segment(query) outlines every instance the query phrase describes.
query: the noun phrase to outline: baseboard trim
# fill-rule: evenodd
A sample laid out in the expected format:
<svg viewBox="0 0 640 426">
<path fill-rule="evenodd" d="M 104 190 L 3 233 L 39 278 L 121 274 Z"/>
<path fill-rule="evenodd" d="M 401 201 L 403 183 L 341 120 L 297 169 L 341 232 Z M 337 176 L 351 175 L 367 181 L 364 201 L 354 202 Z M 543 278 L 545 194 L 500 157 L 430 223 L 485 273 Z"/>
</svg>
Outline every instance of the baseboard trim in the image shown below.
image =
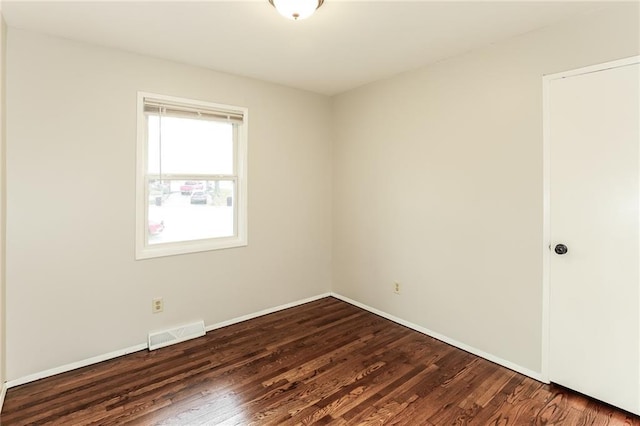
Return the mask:
<svg viewBox="0 0 640 426">
<path fill-rule="evenodd" d="M 0 407 L 7 389 L 65 372 L 101 362 L 149 348 L 146 342 L 119 350 L 78 361 L 8 381 L 3 385 L 0 404 Z M 296 301 L 270 308 L 257 312 L 214 324 L 205 327 L 205 331 L 210 331 L 227 326 L 300 305 L 331 296 L 331 293 L 326 293 Z"/>
<path fill-rule="evenodd" d="M 541 374 L 508 361 L 438 333 L 349 298 L 338 293 L 330 292 L 281 305 L 204 327 L 207 332 L 224 327 L 273 313 L 328 297 L 333 297 L 380 316 L 468 352 L 539 381 L 544 382 Z M 147 349 L 147 343 L 142 343 L 130 347 L 89 358 L 8 381 L 1 386 L 0 393 L 0 411 L 4 400 L 7 389 L 48 377 L 125 355 L 142 350 Z"/>
<path fill-rule="evenodd" d="M 324 298 L 332 296 L 332 293 L 325 293 L 323 294 L 300 300 L 270 308 L 254 313 L 234 318 L 229 320 L 214 324 L 205 327 L 205 331 L 207 332 L 224 327 L 242 322 L 259 317 L 287 309 Z"/>
<path fill-rule="evenodd" d="M 450 338 L 434 331 L 402 319 L 344 296 L 337 293 L 331 293 L 331 296 L 348 303 L 370 312 L 409 328 L 453 346 L 497 364 L 538 381 L 544 382 L 542 374 L 508 361 L 476 348 Z"/>
<path fill-rule="evenodd" d="M 142 350 L 147 349 L 147 343 L 143 343 L 107 353 L 57 367 L 32 374 L 11 380 L 6 383 L 8 388 L 14 387 L 48 377 L 94 364 L 125 355 Z"/>
<path fill-rule="evenodd" d="M 1 387 L 0 390 L 0 413 L 2 410 L 3 406 L 7 391 L 8 387 L 6 382 L 3 382 Z"/>
</svg>

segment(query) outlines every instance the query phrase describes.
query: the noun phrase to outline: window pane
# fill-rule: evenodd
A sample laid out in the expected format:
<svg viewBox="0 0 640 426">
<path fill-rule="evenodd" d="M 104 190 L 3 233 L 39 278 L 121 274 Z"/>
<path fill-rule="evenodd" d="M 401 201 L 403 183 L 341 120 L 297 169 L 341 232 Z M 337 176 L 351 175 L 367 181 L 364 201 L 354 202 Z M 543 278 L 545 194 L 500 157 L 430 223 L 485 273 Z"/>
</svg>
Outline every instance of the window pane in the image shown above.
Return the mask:
<svg viewBox="0 0 640 426">
<path fill-rule="evenodd" d="M 157 174 L 233 174 L 234 153 L 233 134 L 233 124 L 224 122 L 172 117 L 153 115 L 148 115 L 148 174 Z"/>
<path fill-rule="evenodd" d="M 148 245 L 164 243 L 196 240 L 234 236 L 234 223 L 235 185 L 233 180 L 188 181 L 168 180 L 161 181 L 150 180 L 148 191 L 149 196 L 148 215 Z"/>
</svg>

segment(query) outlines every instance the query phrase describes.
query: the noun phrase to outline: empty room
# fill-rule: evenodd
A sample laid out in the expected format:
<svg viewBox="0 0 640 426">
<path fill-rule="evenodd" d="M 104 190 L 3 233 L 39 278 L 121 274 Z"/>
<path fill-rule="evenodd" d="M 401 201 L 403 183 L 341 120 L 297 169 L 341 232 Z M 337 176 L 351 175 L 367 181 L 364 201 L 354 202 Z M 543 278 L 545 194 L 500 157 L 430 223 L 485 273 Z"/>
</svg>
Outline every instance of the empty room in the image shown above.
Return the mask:
<svg viewBox="0 0 640 426">
<path fill-rule="evenodd" d="M 0 425 L 302 425 L 640 425 L 640 1 L 523 1 L 191 0 L 1 1 L 0 16 Z"/>
</svg>

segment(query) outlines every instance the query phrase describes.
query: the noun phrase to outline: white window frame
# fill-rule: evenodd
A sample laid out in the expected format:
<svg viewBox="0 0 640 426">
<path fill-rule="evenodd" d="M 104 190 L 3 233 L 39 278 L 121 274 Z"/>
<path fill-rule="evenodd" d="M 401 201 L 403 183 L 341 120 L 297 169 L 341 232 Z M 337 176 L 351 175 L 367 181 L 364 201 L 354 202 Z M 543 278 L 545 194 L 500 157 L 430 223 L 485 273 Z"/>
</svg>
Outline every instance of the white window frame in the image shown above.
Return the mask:
<svg viewBox="0 0 640 426">
<path fill-rule="evenodd" d="M 136 176 L 136 245 L 135 256 L 136 260 L 222 249 L 247 246 L 247 169 L 248 109 L 244 107 L 233 106 L 146 92 L 137 92 L 137 153 Z M 234 200 L 234 236 L 165 243 L 148 244 L 148 213 L 149 199 L 147 179 L 147 121 L 144 110 L 145 99 L 151 99 L 161 101 L 168 104 L 185 105 L 196 108 L 200 107 L 207 110 L 214 110 L 221 113 L 242 114 L 242 123 L 235 126 L 235 154 L 234 174 L 236 186 L 236 192 Z"/>
</svg>

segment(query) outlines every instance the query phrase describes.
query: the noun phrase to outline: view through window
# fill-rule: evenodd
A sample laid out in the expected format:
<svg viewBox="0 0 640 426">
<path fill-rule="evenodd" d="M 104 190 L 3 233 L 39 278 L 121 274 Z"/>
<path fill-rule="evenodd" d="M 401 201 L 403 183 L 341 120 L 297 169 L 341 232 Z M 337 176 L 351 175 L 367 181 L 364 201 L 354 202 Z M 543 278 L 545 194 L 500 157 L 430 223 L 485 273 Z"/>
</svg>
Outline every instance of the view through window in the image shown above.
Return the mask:
<svg viewBox="0 0 640 426">
<path fill-rule="evenodd" d="M 172 98 L 164 98 L 154 95 L 142 98 L 142 114 L 139 151 L 143 158 L 139 163 L 139 179 L 143 183 L 138 192 L 144 192 L 144 220 L 147 227 L 139 235 L 143 241 L 137 248 L 138 257 L 151 257 L 244 245 L 246 240 L 244 221 L 246 216 L 242 206 L 247 205 L 240 195 L 246 184 L 243 174 L 246 154 L 246 139 L 243 127 L 246 120 L 246 110 L 230 107 Z"/>
</svg>

